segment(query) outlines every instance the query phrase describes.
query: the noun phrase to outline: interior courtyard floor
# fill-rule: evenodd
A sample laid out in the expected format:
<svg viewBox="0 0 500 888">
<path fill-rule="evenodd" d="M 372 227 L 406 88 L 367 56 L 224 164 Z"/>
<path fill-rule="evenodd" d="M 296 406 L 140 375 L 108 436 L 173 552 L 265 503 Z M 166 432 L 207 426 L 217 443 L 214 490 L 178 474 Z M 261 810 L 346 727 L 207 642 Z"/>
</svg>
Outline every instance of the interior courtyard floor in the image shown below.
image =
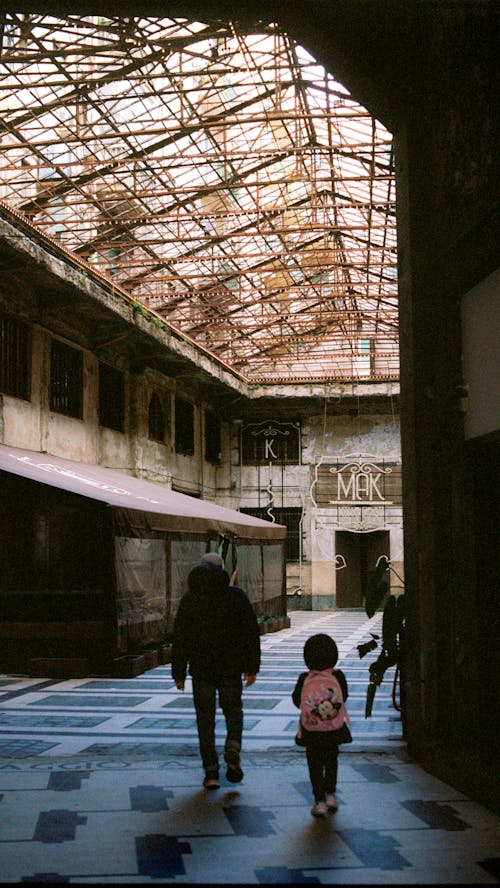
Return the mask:
<svg viewBox="0 0 500 888">
<path fill-rule="evenodd" d="M 389 671 L 377 692 L 371 718 L 364 717 L 369 664 L 377 657 L 378 649 L 360 659 L 357 646 L 371 639 L 370 632 L 381 635 L 381 612 L 369 620 L 362 609 L 323 612 L 291 611 L 291 628 L 262 636 L 262 666 L 256 684 L 244 690 L 245 727 L 242 760 L 244 778 L 240 784 L 227 783 L 222 761 L 220 790 L 203 790 L 190 680 L 184 693 L 176 691 L 168 664 L 133 678 L 44 679 L 13 675 L 0 675 L 0 880 L 7 883 L 134 884 L 475 884 L 498 883 L 500 872 L 500 817 L 430 774 L 409 757 L 402 737 L 400 716 L 393 704 L 393 670 Z M 339 665 L 347 675 L 353 744 L 343 747 L 339 758 L 338 811 L 323 818 L 311 817 L 312 798 L 304 750 L 294 745 L 298 711 L 290 700 L 296 677 L 304 668 L 302 651 L 305 640 L 314 632 L 328 632 L 338 641 Z M 219 710 L 217 724 L 218 744 L 222 752 L 225 727 Z"/>
</svg>

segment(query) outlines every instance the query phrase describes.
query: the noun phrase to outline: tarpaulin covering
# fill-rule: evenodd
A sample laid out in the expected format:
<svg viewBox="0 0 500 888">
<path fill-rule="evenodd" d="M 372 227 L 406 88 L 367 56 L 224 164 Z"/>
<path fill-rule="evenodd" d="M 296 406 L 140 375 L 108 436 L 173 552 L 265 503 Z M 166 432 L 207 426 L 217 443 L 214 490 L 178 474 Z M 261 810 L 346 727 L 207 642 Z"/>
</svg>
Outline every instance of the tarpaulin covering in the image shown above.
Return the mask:
<svg viewBox="0 0 500 888">
<path fill-rule="evenodd" d="M 237 569 L 237 583 L 244 588 L 257 611 L 281 613 L 286 606 L 284 583 L 284 544 L 286 527 L 173 491 L 163 485 L 136 478 L 116 470 L 86 464 L 47 454 L 0 445 L 0 474 L 7 501 L 11 505 L 1 530 L 9 540 L 10 527 L 16 527 L 10 560 L 0 590 L 3 600 L 15 594 L 16 620 L 28 634 L 35 609 L 44 624 L 57 621 L 70 631 L 72 622 L 92 619 L 102 636 L 101 657 L 127 653 L 160 644 L 172 627 L 180 600 L 186 589 L 189 572 L 206 551 L 225 550 L 228 572 Z M 37 489 L 37 483 L 47 487 Z"/>
<path fill-rule="evenodd" d="M 268 543 L 257 548 L 254 543 L 240 542 L 237 547 L 237 584 L 244 588 L 250 600 L 258 612 L 265 612 L 265 600 L 277 600 L 283 592 L 283 553 L 281 544 Z"/>
<path fill-rule="evenodd" d="M 0 445 L 0 469 L 42 483 L 47 484 L 127 510 L 130 523 L 136 527 L 152 530 L 198 533 L 212 532 L 221 535 L 252 539 L 273 540 L 285 539 L 287 527 L 258 519 L 249 515 L 174 491 L 158 483 L 136 478 L 114 469 L 64 459 L 54 455 Z"/>
</svg>

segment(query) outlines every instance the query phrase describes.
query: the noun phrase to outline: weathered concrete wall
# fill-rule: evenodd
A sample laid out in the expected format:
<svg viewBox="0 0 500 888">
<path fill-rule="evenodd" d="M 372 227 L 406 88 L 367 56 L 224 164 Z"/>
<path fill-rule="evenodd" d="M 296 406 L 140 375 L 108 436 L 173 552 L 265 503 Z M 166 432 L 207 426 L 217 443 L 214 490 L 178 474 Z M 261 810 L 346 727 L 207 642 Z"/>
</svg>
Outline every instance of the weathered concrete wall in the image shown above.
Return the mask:
<svg viewBox="0 0 500 888">
<path fill-rule="evenodd" d="M 176 389 L 176 381 L 148 368 L 141 374 L 125 373 L 125 432 L 118 432 L 100 425 L 98 413 L 98 358 L 88 350 L 83 349 L 83 419 L 78 419 L 49 410 L 50 360 L 51 334 L 35 324 L 32 329 L 32 385 L 30 401 L 2 394 L 0 398 L 0 443 L 25 449 L 51 453 L 72 460 L 93 464 L 100 464 L 160 483 L 184 492 L 236 507 L 230 491 L 230 424 L 224 423 L 221 437 L 222 455 L 220 466 L 204 460 L 203 402 L 194 403 L 195 447 L 192 457 L 175 453 L 173 401 Z M 166 426 L 164 443 L 148 438 L 148 407 L 152 391 L 157 393 L 165 410 Z M 74 348 L 74 342 L 67 341 Z"/>
<path fill-rule="evenodd" d="M 391 564 L 401 579 L 391 572 L 390 579 L 391 592 L 401 591 L 404 578 L 403 559 L 403 522 L 402 505 L 376 505 L 372 507 L 320 505 L 315 501 L 314 483 L 315 467 L 322 463 L 349 462 L 349 458 L 356 457 L 374 464 L 382 461 L 401 464 L 399 417 L 395 414 L 366 416 L 359 413 L 355 415 L 312 415 L 303 420 L 301 430 L 301 465 L 280 465 L 268 463 L 257 466 L 241 465 L 239 471 L 233 466 L 234 483 L 242 506 L 263 509 L 303 507 L 302 544 L 299 562 L 287 564 L 287 589 L 291 606 L 298 608 L 329 609 L 337 605 L 337 582 L 339 566 L 336 535 L 338 531 L 347 531 L 357 535 L 383 530 L 388 532 Z M 233 443 L 233 462 L 240 461 L 236 437 Z"/>
<path fill-rule="evenodd" d="M 39 384 L 32 387 L 31 400 L 28 401 L 3 394 L 1 404 L 1 418 L 0 427 L 2 435 L 2 443 L 7 443 L 12 446 L 41 451 L 46 448 L 42 447 L 43 435 L 42 413 L 45 408 L 45 400 L 42 408 L 41 398 L 44 387 L 43 381 L 46 373 L 46 369 L 43 358 L 45 353 L 42 344 L 42 332 L 39 327 L 35 325 L 32 330 L 32 376 L 34 380 L 38 380 Z"/>
<path fill-rule="evenodd" d="M 173 429 L 172 404 L 175 387 L 173 382 L 160 373 L 148 368 L 141 374 L 131 374 L 129 378 L 129 390 L 130 410 L 129 421 L 126 426 L 129 430 L 132 464 L 137 475 L 148 480 L 172 485 L 173 451 Z M 163 442 L 152 440 L 148 437 L 148 411 L 150 400 L 153 394 L 157 395 L 164 411 L 165 421 L 165 438 Z"/>
</svg>

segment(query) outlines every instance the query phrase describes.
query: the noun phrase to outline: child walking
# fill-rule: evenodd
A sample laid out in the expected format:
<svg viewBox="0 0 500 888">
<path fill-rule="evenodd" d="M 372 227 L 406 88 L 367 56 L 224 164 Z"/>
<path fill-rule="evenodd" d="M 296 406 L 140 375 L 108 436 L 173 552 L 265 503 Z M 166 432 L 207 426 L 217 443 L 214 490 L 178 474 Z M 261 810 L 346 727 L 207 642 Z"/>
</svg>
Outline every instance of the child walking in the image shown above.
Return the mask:
<svg viewBox="0 0 500 888">
<path fill-rule="evenodd" d="M 335 642 L 328 634 L 315 634 L 306 641 L 303 653 L 308 672 L 301 673 L 292 694 L 293 703 L 301 710 L 296 744 L 305 747 L 314 800 L 311 815 L 322 818 L 329 812 L 334 812 L 339 808 L 336 796 L 339 744 L 353 741 L 348 725 L 350 720 L 344 704 L 348 696 L 347 680 L 342 670 L 334 668 L 338 659 L 338 650 Z"/>
</svg>

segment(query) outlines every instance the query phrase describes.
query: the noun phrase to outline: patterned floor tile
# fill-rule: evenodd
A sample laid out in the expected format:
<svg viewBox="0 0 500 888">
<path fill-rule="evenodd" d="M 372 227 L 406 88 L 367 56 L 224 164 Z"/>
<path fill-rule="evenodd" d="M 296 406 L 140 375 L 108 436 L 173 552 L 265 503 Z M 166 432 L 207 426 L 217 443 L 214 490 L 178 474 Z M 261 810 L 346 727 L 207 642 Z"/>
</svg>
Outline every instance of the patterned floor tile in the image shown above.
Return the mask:
<svg viewBox="0 0 500 888">
<path fill-rule="evenodd" d="M 0 683 L 0 854 L 2 879 L 7 882 L 133 884 L 493 884 L 498 882 L 500 854 L 500 818 L 427 773 L 409 758 L 401 733 L 401 719 L 391 700 L 394 671 L 388 673 L 377 693 L 371 719 L 364 718 L 370 654 L 360 660 L 356 646 L 381 629 L 380 613 L 369 621 L 362 611 L 344 612 L 293 612 L 289 629 L 262 637 L 262 668 L 256 684 L 244 690 L 245 725 L 242 784 L 229 784 L 221 767 L 221 788 L 211 792 L 203 789 L 190 679 L 182 696 L 175 688 L 168 665 L 133 679 L 103 679 L 47 680 L 2 676 Z M 349 683 L 354 742 L 342 750 L 339 761 L 338 812 L 322 820 L 310 816 L 312 800 L 305 755 L 293 742 L 298 714 L 290 698 L 297 676 L 304 668 L 302 652 L 306 637 L 319 631 L 334 635 Z M 216 733 L 221 750 L 224 742 L 224 720 L 219 712 Z"/>
</svg>

